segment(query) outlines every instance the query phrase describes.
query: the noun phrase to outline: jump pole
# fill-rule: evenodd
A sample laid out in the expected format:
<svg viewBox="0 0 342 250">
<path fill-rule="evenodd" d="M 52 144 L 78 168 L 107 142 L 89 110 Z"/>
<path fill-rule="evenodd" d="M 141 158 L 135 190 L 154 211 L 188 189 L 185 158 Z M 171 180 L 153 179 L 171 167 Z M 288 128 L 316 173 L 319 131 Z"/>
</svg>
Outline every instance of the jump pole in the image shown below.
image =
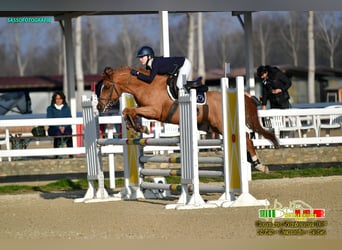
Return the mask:
<svg viewBox="0 0 342 250">
<path fill-rule="evenodd" d="M 223 113 L 224 131 L 225 164 L 230 164 L 225 169 L 229 166 L 229 170 L 225 177 L 229 179 L 229 187 L 231 194 L 231 201 L 222 202 L 221 207 L 262 206 L 270 205 L 269 204 L 268 200 L 258 200 L 249 193 L 249 183 L 248 168 L 250 168 L 250 163 L 248 163 L 247 158 L 245 118 L 244 89 L 244 78 L 240 76 L 236 78 L 236 90 L 232 92 L 228 85 L 228 78 L 222 78 L 221 80 Z M 232 192 L 239 191 L 242 193 L 235 199 Z"/>
</svg>

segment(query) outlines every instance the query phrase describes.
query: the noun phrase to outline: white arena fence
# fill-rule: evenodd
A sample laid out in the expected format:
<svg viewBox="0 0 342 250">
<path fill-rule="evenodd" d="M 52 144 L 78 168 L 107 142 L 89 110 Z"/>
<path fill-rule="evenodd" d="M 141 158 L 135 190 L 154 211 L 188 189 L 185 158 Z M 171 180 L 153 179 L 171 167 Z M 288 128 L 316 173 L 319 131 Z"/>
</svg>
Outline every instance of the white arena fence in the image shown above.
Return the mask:
<svg viewBox="0 0 342 250">
<path fill-rule="evenodd" d="M 77 139 L 73 137 L 73 148 L 51 148 L 51 144 L 40 143 L 40 140 L 44 141 L 43 137 L 36 140 L 33 137 L 29 145 L 32 144 L 26 149 L 13 149 L 10 142 L 11 140 L 11 136 L 15 136 L 10 132 L 11 128 L 26 127 L 32 128 L 30 127 L 42 126 L 46 127 L 50 125 L 63 125 L 68 124 L 73 126 L 73 134 L 76 134 L 77 126 L 83 127 L 83 120 L 81 116 L 76 118 L 48 118 L 20 119 L 0 120 L 1 124 L 0 126 L 5 132 L 1 138 L 0 160 L 7 157 L 9 161 L 13 157 L 30 157 L 68 155 L 72 155 L 85 154 L 85 147 L 77 144 Z M 121 124 L 121 116 L 104 116 L 99 118 L 99 124 L 108 124 L 112 125 L 117 124 Z M 110 147 L 104 147 L 103 153 L 122 153 L 122 147 Z M 33 136 L 30 131 L 19 135 L 26 138 Z M 115 132 L 113 126 L 111 126 L 107 133 L 112 134 Z M 48 145 L 49 147 L 43 146 Z"/>
<path fill-rule="evenodd" d="M 340 105 L 328 106 L 324 108 L 286 109 L 279 109 L 259 110 L 258 112 L 260 120 L 267 129 L 274 131 L 282 146 L 305 146 L 310 145 L 315 146 L 331 144 L 342 144 L 342 104 Z M 258 136 L 253 141 L 255 146 L 260 147 L 271 146 L 271 142 Z"/>
<path fill-rule="evenodd" d="M 311 146 L 342 144 L 342 104 L 320 108 L 286 109 L 282 110 L 272 109 L 258 111 L 261 123 L 265 117 L 266 119 L 265 127 L 275 132 L 282 146 Z M 50 144 L 44 148 L 43 142 L 38 148 L 39 141 L 31 140 L 30 145 L 27 149 L 16 149 L 12 148 L 10 141 L 15 134 L 11 132 L 11 128 L 39 126 L 59 125 L 68 124 L 72 125 L 74 133 L 77 131 L 76 126 L 83 126 L 83 122 L 82 117 L 72 118 L 20 118 L 19 114 L 15 120 L 11 115 L 11 119 L 5 119 L 4 115 L 0 121 L 0 128 L 3 132 L 0 136 L 0 161 L 4 159 L 10 160 L 14 157 L 40 157 L 58 155 L 74 155 L 85 154 L 85 149 L 83 145 L 79 145 L 74 139 L 74 148 L 51 148 Z M 179 134 L 179 125 L 166 124 L 151 120 L 143 119 L 143 123 L 150 127 L 150 135 L 144 135 L 144 138 L 157 138 L 172 137 Z M 99 116 L 99 124 L 109 124 L 107 131 L 108 138 L 112 137 L 116 132 L 114 126 L 116 124 L 122 124 L 122 120 L 121 116 Z M 271 142 L 257 135 L 253 141 L 255 146 L 259 148 L 268 147 L 272 147 Z M 105 146 L 102 151 L 103 154 L 116 153 L 122 153 L 122 147 L 118 146 Z M 146 146 L 143 151 L 150 152 L 154 152 L 162 150 L 159 146 Z M 167 151 L 179 150 L 178 146 L 171 146 L 162 148 Z M 22 136 L 33 136 L 30 132 L 20 134 Z M 203 148 L 209 148 L 205 145 Z M 199 150 L 203 147 L 199 146 Z"/>
</svg>

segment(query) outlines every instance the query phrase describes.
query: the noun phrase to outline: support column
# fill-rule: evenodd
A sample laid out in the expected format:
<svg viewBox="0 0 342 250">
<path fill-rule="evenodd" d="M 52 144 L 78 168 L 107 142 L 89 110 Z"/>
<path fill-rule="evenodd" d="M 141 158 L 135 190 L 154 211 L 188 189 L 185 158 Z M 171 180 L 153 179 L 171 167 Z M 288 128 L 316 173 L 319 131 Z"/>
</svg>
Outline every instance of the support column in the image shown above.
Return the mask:
<svg viewBox="0 0 342 250">
<path fill-rule="evenodd" d="M 170 56 L 169 39 L 169 30 L 168 15 L 168 11 L 161 11 L 159 12 L 160 18 L 160 33 L 162 34 L 160 40 L 160 52 L 164 57 L 168 57 Z"/>
<path fill-rule="evenodd" d="M 71 111 L 72 117 L 76 117 L 76 108 L 75 87 L 75 72 L 73 43 L 72 32 L 72 19 L 71 17 L 67 17 L 62 20 L 64 20 L 65 36 L 65 42 L 66 56 L 65 60 L 67 73 L 67 89 L 64 89 L 64 91 L 71 109 Z"/>
</svg>

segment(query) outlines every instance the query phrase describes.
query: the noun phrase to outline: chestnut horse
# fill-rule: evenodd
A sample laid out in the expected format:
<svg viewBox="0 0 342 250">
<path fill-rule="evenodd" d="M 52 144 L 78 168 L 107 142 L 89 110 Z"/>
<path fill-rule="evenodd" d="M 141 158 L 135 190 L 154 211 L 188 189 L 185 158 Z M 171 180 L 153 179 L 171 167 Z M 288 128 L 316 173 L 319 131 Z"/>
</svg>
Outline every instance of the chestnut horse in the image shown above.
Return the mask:
<svg viewBox="0 0 342 250">
<path fill-rule="evenodd" d="M 129 119 L 139 116 L 164 122 L 179 124 L 179 107 L 171 112 L 174 101 L 168 95 L 166 82 L 167 76 L 158 74 L 150 84 L 144 82 L 131 75 L 129 66 L 117 69 L 110 69 L 102 74 L 103 80 L 103 85 L 98 104 L 98 108 L 101 112 L 105 112 L 108 107 L 118 100 L 123 92 L 129 93 L 133 95 L 138 107 L 126 107 L 122 113 L 126 120 L 126 126 L 131 128 L 134 123 Z M 198 114 L 197 119 L 198 124 L 203 123 L 208 123 L 210 130 L 223 135 L 221 92 L 215 91 L 207 91 L 207 111 L 204 110 L 205 105 L 198 105 L 197 110 Z M 249 95 L 245 92 L 245 102 L 246 124 L 248 128 L 264 137 L 272 142 L 276 149 L 279 147 L 279 143 L 274 134 L 264 129 L 261 125 L 258 116 L 256 104 Z M 253 143 L 249 137 L 248 133 L 246 133 L 247 145 L 247 149 L 251 156 L 256 155 Z M 139 71 L 148 74 L 148 71 L 139 68 Z M 142 132 L 141 127 L 134 127 Z"/>
</svg>

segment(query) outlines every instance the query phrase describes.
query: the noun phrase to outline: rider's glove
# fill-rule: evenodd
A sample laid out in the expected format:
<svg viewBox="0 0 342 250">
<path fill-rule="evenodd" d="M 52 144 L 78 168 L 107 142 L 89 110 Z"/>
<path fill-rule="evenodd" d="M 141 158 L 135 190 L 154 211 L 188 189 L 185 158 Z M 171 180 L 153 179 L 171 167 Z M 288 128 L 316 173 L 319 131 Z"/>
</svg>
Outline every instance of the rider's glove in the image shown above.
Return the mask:
<svg viewBox="0 0 342 250">
<path fill-rule="evenodd" d="M 134 69 L 132 69 L 130 73 L 132 74 L 130 75 L 137 76 L 139 75 L 139 72 Z"/>
</svg>

